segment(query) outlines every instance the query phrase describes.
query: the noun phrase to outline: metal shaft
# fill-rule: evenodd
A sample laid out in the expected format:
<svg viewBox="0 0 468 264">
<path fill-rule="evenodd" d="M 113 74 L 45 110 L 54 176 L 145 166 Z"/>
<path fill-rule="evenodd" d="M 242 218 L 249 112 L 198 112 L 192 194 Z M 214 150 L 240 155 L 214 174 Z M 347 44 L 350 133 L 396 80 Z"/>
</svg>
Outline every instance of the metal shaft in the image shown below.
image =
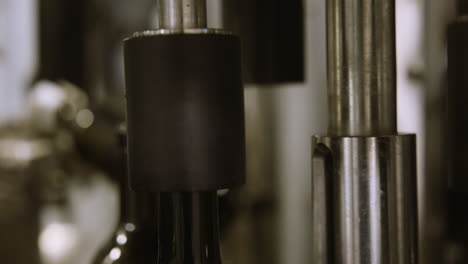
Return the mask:
<svg viewBox="0 0 468 264">
<path fill-rule="evenodd" d="M 337 136 L 355 136 L 386 135 L 395 134 L 397 130 L 396 117 L 396 71 L 395 38 L 395 0 L 327 0 L 328 64 L 329 106 L 330 113 L 329 134 Z"/>
<path fill-rule="evenodd" d="M 416 166 L 415 135 L 401 135 L 397 133 L 396 108 L 395 0 L 327 0 L 328 75 L 330 119 L 328 137 L 316 137 L 313 158 L 313 232 L 317 240 L 313 249 L 314 263 L 323 264 L 414 264 L 418 262 L 417 245 Z"/>
<path fill-rule="evenodd" d="M 314 205 L 312 226 L 315 242 L 313 249 L 313 263 L 324 264 L 417 264 L 417 235 L 416 176 L 415 135 L 393 135 L 376 137 L 319 137 L 315 139 L 316 146 L 313 157 L 313 170 L 314 176 L 312 181 Z"/>
<path fill-rule="evenodd" d="M 158 13 L 159 29 L 178 30 L 183 31 L 184 29 L 205 28 L 207 27 L 206 4 L 206 0 L 158 0 Z"/>
</svg>

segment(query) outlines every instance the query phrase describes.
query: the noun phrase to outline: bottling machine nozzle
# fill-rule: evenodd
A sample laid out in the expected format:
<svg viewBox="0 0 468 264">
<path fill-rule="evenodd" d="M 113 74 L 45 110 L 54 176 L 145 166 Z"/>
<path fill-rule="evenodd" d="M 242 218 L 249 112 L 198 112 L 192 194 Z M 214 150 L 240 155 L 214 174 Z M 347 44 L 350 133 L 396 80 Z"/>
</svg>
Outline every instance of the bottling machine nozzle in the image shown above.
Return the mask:
<svg viewBox="0 0 468 264">
<path fill-rule="evenodd" d="M 127 109 L 129 140 L 129 160 L 130 182 L 133 189 L 144 191 L 210 191 L 235 187 L 241 185 L 244 181 L 245 160 L 244 107 L 240 60 L 240 42 L 238 37 L 224 31 L 206 29 L 206 0 L 158 0 L 158 16 L 160 23 L 158 30 L 137 33 L 125 42 L 125 64 L 127 99 Z"/>
<path fill-rule="evenodd" d="M 206 0 L 158 0 L 159 29 L 137 33 L 124 44 L 127 100 L 129 181 L 132 188 L 137 192 L 150 192 L 158 195 L 158 263 L 221 263 L 220 257 L 217 190 L 233 188 L 242 185 L 245 180 L 245 149 L 243 93 L 240 66 L 240 42 L 238 37 L 223 31 L 206 29 Z"/>
</svg>

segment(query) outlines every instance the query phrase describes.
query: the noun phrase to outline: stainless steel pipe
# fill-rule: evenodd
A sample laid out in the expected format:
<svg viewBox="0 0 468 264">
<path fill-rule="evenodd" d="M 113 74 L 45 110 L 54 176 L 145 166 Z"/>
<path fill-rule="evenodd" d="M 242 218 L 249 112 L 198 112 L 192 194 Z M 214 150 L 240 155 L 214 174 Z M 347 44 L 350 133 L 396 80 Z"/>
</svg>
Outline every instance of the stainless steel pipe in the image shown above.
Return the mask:
<svg viewBox="0 0 468 264">
<path fill-rule="evenodd" d="M 183 0 L 184 28 L 207 28 L 206 0 Z"/>
<path fill-rule="evenodd" d="M 314 155 L 314 176 L 312 181 L 314 193 L 313 232 L 316 243 L 313 249 L 314 263 L 323 264 L 398 264 L 417 263 L 416 200 L 416 174 L 415 135 L 396 135 L 394 136 L 368 137 L 320 137 L 315 139 L 317 145 Z"/>
<path fill-rule="evenodd" d="M 159 29 L 164 29 L 178 31 L 182 31 L 185 29 L 192 29 L 205 28 L 207 27 L 206 4 L 206 0 L 158 0 L 157 4 L 158 14 Z"/>
<path fill-rule="evenodd" d="M 313 197 L 313 232 L 314 236 L 313 255 L 313 262 L 319 264 L 416 264 L 418 260 L 417 249 L 417 241 L 416 170 L 415 135 L 401 135 L 397 133 L 396 102 L 395 0 L 327 0 L 328 82 L 330 119 L 328 136 L 314 136 L 312 193 Z"/>
<path fill-rule="evenodd" d="M 328 77 L 329 105 L 330 116 L 329 133 L 333 135 L 344 136 L 362 136 L 379 134 L 391 135 L 397 132 L 396 111 L 396 66 L 395 43 L 395 0 L 327 0 Z"/>
</svg>

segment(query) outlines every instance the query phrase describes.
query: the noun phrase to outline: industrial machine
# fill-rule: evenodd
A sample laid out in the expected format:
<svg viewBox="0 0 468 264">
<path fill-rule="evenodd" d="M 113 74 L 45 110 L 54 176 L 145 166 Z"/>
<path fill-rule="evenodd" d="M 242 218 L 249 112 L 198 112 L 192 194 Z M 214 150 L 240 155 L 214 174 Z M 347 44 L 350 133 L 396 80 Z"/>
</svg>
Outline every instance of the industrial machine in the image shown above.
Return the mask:
<svg viewBox="0 0 468 264">
<path fill-rule="evenodd" d="M 185 263 L 300 264 L 468 264 L 468 190 L 465 134 L 467 134 L 468 6 L 465 0 L 430 1 L 416 0 L 287 0 L 0 0 L 0 107 L 0 231 L 0 263 L 77 264 Z"/>
</svg>

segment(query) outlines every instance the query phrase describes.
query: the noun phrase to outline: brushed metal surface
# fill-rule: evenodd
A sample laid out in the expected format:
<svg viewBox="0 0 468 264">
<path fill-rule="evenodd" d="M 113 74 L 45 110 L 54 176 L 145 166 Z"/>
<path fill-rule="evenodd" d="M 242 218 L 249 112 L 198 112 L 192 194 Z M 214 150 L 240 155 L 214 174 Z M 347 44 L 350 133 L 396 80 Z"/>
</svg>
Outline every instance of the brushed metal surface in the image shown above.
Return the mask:
<svg viewBox="0 0 468 264">
<path fill-rule="evenodd" d="M 182 31 L 185 29 L 202 28 L 207 28 L 207 21 L 206 0 L 158 0 L 157 5 L 158 15 L 159 29 L 175 30 Z"/>
<path fill-rule="evenodd" d="M 317 240 L 314 245 L 314 263 L 367 264 L 417 264 L 417 239 L 416 170 L 415 135 L 396 135 L 394 136 L 366 137 L 314 137 L 316 146 L 313 161 L 314 165 L 313 190 L 313 233 Z"/>
<path fill-rule="evenodd" d="M 329 131 L 330 135 L 349 136 L 358 136 L 382 134 L 395 134 L 397 130 L 396 107 L 396 65 L 395 42 L 395 0 L 328 0 L 327 6 L 328 76 L 329 110 L 330 114 Z"/>
</svg>

